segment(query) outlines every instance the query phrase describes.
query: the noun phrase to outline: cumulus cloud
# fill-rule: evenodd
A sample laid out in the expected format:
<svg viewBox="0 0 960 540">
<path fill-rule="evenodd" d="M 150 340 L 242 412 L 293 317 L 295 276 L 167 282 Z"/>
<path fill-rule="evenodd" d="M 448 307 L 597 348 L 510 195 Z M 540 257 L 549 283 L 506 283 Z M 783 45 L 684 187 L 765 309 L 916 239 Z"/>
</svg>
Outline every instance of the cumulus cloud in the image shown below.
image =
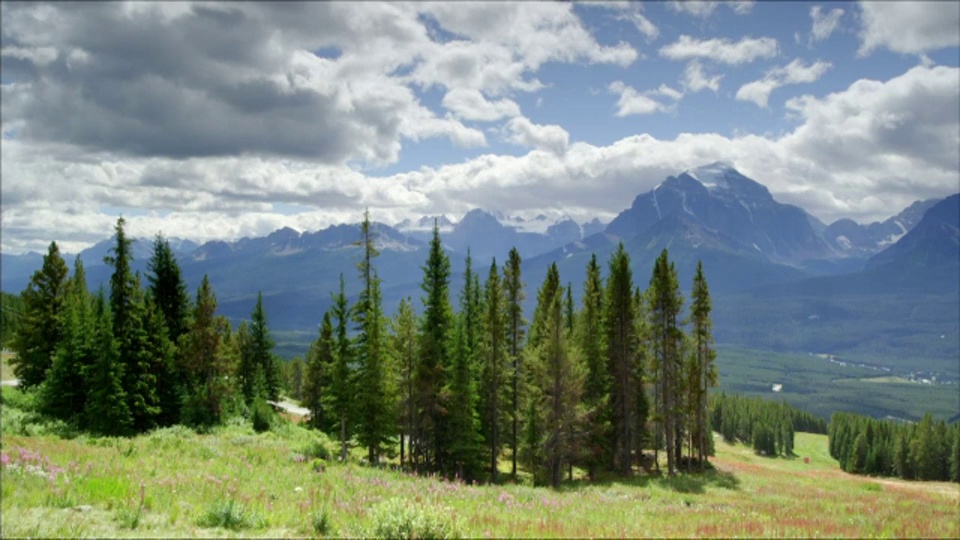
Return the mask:
<svg viewBox="0 0 960 540">
<path fill-rule="evenodd" d="M 660 49 L 659 55 L 674 60 L 707 59 L 730 65 L 738 65 L 752 62 L 761 58 L 772 58 L 778 54 L 778 45 L 775 39 L 767 37 L 757 38 L 745 37 L 735 42 L 726 38 L 717 38 L 702 40 L 686 35 L 681 35 L 677 41 Z"/>
<path fill-rule="evenodd" d="M 512 117 L 520 114 L 519 106 L 514 101 L 505 98 L 497 101 L 489 101 L 477 89 L 455 88 L 448 91 L 442 100 L 442 105 L 458 116 L 465 119 L 490 122 L 506 117 Z"/>
<path fill-rule="evenodd" d="M 839 26 L 840 21 L 845 12 L 842 8 L 837 8 L 832 9 L 827 13 L 823 13 L 821 5 L 814 5 L 810 11 L 810 16 L 812 20 L 812 26 L 810 36 L 810 43 L 827 40 Z"/>
<path fill-rule="evenodd" d="M 682 93 L 666 85 L 661 85 L 659 88 L 641 93 L 620 81 L 614 81 L 608 87 L 608 91 L 619 95 L 616 116 L 621 117 L 631 115 L 641 115 L 672 110 L 674 104 L 666 103 L 653 98 L 652 96 L 659 96 L 667 98 L 675 102 L 682 98 Z"/>
<path fill-rule="evenodd" d="M 3 124 L 18 125 L 17 136 L 26 141 L 72 144 L 91 152 L 180 159 L 250 154 L 313 160 L 336 165 L 351 162 L 391 163 L 397 161 L 404 140 L 444 137 L 461 146 L 484 146 L 484 133 L 462 122 L 518 114 L 510 99 L 481 103 L 476 99 L 480 91 L 491 98 L 512 91 L 535 91 L 542 87 L 533 74 L 546 62 L 609 63 L 626 67 L 638 57 L 629 44 L 600 45 L 566 4 L 389 4 L 314 3 L 274 5 L 246 4 L 90 4 L 81 9 L 68 5 L 3 4 L 3 77 L 16 83 L 3 85 Z M 423 106 L 414 90 L 417 86 L 448 91 L 450 116 Z"/>
<path fill-rule="evenodd" d="M 692 61 L 685 68 L 681 83 L 685 89 L 695 93 L 708 88 L 716 93 L 719 89 L 720 82 L 723 77 L 722 75 L 707 75 L 699 61 Z"/>
<path fill-rule="evenodd" d="M 786 85 L 813 82 L 817 80 L 833 66 L 830 62 L 820 61 L 805 65 L 801 59 L 796 59 L 784 66 L 776 67 L 766 72 L 763 78 L 743 85 L 737 92 L 735 96 L 737 100 L 753 102 L 760 107 L 766 108 L 770 94 L 776 89 Z"/>
<path fill-rule="evenodd" d="M 525 117 L 516 117 L 506 124 L 507 140 L 519 145 L 550 152 L 557 155 L 562 155 L 567 149 L 569 142 L 569 133 L 561 127 L 556 125 L 541 125 L 535 124 Z"/>
<path fill-rule="evenodd" d="M 860 32 L 861 46 L 857 53 L 863 57 L 879 47 L 884 47 L 896 53 L 909 54 L 921 54 L 941 48 L 960 45 L 960 29 L 957 24 L 960 19 L 960 2 L 915 2 L 860 2 L 862 28 Z"/>
<path fill-rule="evenodd" d="M 713 14 L 718 6 L 725 5 L 731 8 L 736 14 L 741 15 L 747 14 L 751 12 L 754 6 L 754 0 L 738 0 L 722 2 L 693 0 L 671 0 L 667 5 L 673 10 L 677 12 L 684 13 L 697 17 L 706 18 Z"/>
</svg>

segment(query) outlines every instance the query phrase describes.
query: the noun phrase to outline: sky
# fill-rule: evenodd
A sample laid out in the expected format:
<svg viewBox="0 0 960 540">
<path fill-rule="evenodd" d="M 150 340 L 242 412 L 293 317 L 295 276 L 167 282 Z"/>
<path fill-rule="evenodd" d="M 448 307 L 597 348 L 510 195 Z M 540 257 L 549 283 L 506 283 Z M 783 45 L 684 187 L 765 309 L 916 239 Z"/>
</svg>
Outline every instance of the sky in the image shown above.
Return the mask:
<svg viewBox="0 0 960 540">
<path fill-rule="evenodd" d="M 110 236 L 118 216 L 124 215 L 129 235 L 179 237 L 199 241 L 264 235 L 285 226 L 308 232 L 359 219 L 367 207 L 373 220 L 390 224 L 442 213 L 456 220 L 473 207 L 529 218 L 539 214 L 608 221 L 669 175 L 719 160 L 767 186 L 777 201 L 798 205 L 826 223 L 845 217 L 864 223 L 889 218 L 916 200 L 949 195 L 960 190 L 960 7 L 956 2 L 743 2 L 293 3 L 0 3 L 0 83 L 2 103 L 0 252 L 44 251 L 51 240 L 73 253 Z"/>
</svg>

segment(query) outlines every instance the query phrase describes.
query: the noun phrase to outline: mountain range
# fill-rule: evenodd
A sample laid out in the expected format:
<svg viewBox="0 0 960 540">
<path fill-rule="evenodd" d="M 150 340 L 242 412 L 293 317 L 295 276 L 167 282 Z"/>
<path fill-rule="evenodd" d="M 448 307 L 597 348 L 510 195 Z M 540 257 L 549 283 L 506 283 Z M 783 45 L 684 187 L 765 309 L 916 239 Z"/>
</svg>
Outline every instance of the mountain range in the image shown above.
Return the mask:
<svg viewBox="0 0 960 540">
<path fill-rule="evenodd" d="M 383 279 L 384 310 L 391 314 L 402 297 L 420 298 L 421 265 L 435 223 L 450 257 L 454 291 L 459 290 L 467 251 L 472 255 L 475 269 L 484 276 L 492 258 L 501 265 L 511 247 L 516 247 L 524 260 L 523 277 L 527 287 L 527 311 L 532 311 L 535 293 L 550 263 L 557 262 L 561 277 L 579 295 L 588 258 L 594 253 L 603 264 L 621 241 L 631 256 L 635 285 L 645 287 L 654 259 L 666 248 L 677 265 L 682 288 L 688 288 L 697 261 L 702 260 L 716 304 L 733 297 L 739 307 L 790 298 L 830 298 L 841 303 L 850 295 L 884 297 L 899 295 L 936 295 L 954 309 L 946 328 L 954 328 L 960 281 L 960 194 L 937 200 L 918 201 L 886 221 L 862 225 L 845 218 L 826 225 L 799 207 L 777 202 L 765 186 L 723 163 L 714 163 L 669 176 L 655 188 L 640 195 L 607 225 L 596 219 L 581 224 L 565 216 L 522 218 L 480 209 L 469 210 L 458 222 L 442 214 L 394 224 L 373 223 L 380 256 L 375 262 Z M 313 332 L 343 274 L 349 294 L 356 294 L 359 224 L 340 224 L 310 233 L 284 228 L 263 237 L 198 244 L 184 239 L 170 239 L 189 286 L 195 288 L 204 274 L 210 275 L 222 312 L 235 320 L 248 317 L 258 290 L 262 291 L 272 326 L 280 331 Z M 41 254 L 0 255 L 3 291 L 19 293 L 42 262 Z M 756 332 L 744 331 L 745 320 L 724 317 L 722 309 L 718 309 L 717 340 L 735 335 L 745 345 L 778 346 L 759 326 Z M 107 283 L 110 269 L 101 262 L 113 243 L 109 238 L 81 252 L 91 287 Z M 134 243 L 134 270 L 145 271 L 153 240 L 137 239 Z M 956 330 L 938 355 L 956 358 L 960 355 L 960 339 Z M 814 346 L 813 336 L 808 341 L 783 347 Z"/>
</svg>

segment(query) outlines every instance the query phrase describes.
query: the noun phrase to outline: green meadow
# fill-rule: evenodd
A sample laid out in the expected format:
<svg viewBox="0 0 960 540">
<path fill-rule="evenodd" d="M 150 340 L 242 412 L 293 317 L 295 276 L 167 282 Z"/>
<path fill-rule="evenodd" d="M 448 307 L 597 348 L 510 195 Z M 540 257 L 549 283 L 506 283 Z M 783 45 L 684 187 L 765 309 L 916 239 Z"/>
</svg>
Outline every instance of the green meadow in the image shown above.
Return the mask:
<svg viewBox="0 0 960 540">
<path fill-rule="evenodd" d="M 631 478 L 586 482 L 578 472 L 559 490 L 529 486 L 524 474 L 518 484 L 474 485 L 362 465 L 359 451 L 344 464 L 317 459 L 336 448 L 325 436 L 284 421 L 271 431 L 257 435 L 249 426 L 235 422 L 202 435 L 181 427 L 163 429 L 133 438 L 100 438 L 73 434 L 61 424 L 35 424 L 17 404 L 25 398 L 19 391 L 4 388 L 2 455 L 2 536 L 7 537 L 349 537 L 409 534 L 472 537 L 648 537 L 680 536 L 819 537 L 960 537 L 960 485 L 914 482 L 853 476 L 842 472 L 828 455 L 826 436 L 797 433 L 794 459 L 758 457 L 748 447 L 726 444 L 717 436 L 713 471 L 667 478 L 641 473 Z"/>
</svg>

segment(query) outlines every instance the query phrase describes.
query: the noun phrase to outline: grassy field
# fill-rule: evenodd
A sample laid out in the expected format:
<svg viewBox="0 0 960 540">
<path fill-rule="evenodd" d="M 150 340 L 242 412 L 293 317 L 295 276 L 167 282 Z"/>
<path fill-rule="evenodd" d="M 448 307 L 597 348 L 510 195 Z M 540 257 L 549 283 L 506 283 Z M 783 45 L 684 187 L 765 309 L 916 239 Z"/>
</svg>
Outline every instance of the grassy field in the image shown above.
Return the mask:
<svg viewBox="0 0 960 540">
<path fill-rule="evenodd" d="M 797 434 L 795 459 L 773 459 L 756 456 L 747 448 L 717 442 L 716 470 L 704 475 L 682 475 L 672 478 L 646 476 L 592 483 L 577 480 L 557 490 L 520 485 L 474 486 L 350 463 L 321 466 L 305 456 L 318 435 L 288 423 L 259 436 L 244 425 L 226 426 L 204 436 L 182 428 L 169 428 L 132 439 L 14 435 L 16 410 L 4 408 L 2 447 L 2 536 L 7 537 L 236 537 L 370 536 L 407 516 L 412 522 L 468 537 L 662 537 L 666 536 L 839 537 L 960 537 L 960 485 L 856 477 L 843 473 L 827 454 L 825 436 Z"/>
<path fill-rule="evenodd" d="M 718 350 L 717 365 L 720 376 L 719 389 L 732 393 L 763 396 L 768 399 L 782 400 L 801 409 L 826 418 L 834 411 L 847 411 L 880 418 L 888 416 L 918 420 L 927 412 L 940 419 L 947 419 L 960 412 L 960 393 L 956 384 L 925 385 L 911 382 L 879 370 L 851 365 L 842 366 L 815 355 L 769 352 L 722 346 Z M 772 392 L 774 384 L 782 385 L 781 392 Z"/>
</svg>

